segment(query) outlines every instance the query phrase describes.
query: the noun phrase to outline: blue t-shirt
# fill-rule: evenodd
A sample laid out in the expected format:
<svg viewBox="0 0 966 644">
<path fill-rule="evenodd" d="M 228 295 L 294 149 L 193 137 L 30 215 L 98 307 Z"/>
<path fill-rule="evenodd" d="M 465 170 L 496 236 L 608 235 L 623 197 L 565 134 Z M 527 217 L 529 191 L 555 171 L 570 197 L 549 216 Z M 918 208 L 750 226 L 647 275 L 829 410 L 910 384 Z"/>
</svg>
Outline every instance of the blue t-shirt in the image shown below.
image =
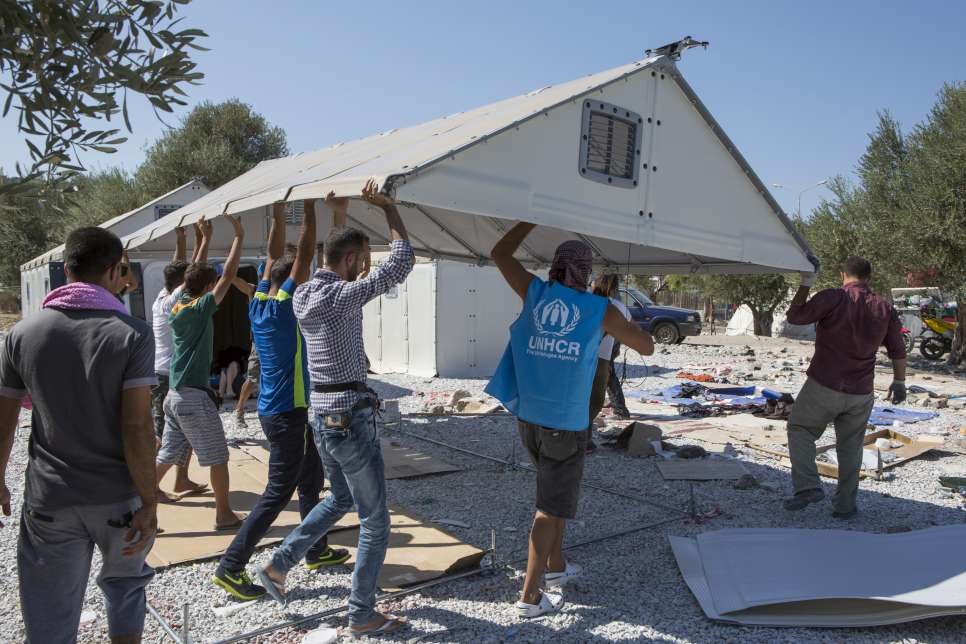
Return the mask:
<svg viewBox="0 0 966 644">
<path fill-rule="evenodd" d="M 276 415 L 308 406 L 310 387 L 306 352 L 303 339 L 294 314 L 292 296 L 297 284 L 290 278 L 283 283 L 274 296 L 269 296 L 270 281 L 261 280 L 249 308 L 254 343 L 260 362 L 259 395 L 257 409 L 260 416 Z"/>
<path fill-rule="evenodd" d="M 496 371 L 485 391 L 502 402 L 508 410 L 522 420 L 557 430 L 584 431 L 589 425 L 589 400 L 596 371 L 603 321 L 608 305 L 606 298 L 572 289 L 555 282 L 547 282 L 535 277 L 529 285 L 521 314 L 510 328 L 510 342 Z"/>
</svg>

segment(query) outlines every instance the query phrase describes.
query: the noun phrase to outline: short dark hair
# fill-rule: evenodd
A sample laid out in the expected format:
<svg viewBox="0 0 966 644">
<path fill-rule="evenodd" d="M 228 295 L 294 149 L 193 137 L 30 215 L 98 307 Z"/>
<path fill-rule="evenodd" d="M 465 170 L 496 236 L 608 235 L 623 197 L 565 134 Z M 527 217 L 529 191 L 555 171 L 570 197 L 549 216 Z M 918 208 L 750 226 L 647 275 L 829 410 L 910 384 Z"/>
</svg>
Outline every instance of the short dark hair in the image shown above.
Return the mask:
<svg viewBox="0 0 966 644">
<path fill-rule="evenodd" d="M 75 279 L 83 281 L 99 281 L 109 269 L 120 262 L 123 254 L 123 246 L 117 235 L 105 229 L 97 227 L 82 227 L 71 231 L 66 240 L 64 254 L 64 265 L 66 270 L 70 272 Z"/>
<path fill-rule="evenodd" d="M 179 260 L 170 263 L 165 268 L 163 273 L 165 289 L 170 293 L 183 283 L 185 278 L 185 273 L 189 265 L 187 261 Z"/>
<path fill-rule="evenodd" d="M 204 262 L 196 262 L 188 266 L 185 272 L 184 277 L 185 291 L 190 295 L 197 296 L 201 295 L 206 288 L 216 282 L 218 278 L 218 274 L 214 267 Z"/>
<path fill-rule="evenodd" d="M 346 228 L 339 230 L 333 231 L 329 236 L 324 246 L 325 261 L 327 265 L 332 266 L 337 265 L 349 252 L 361 252 L 365 244 L 369 242 L 369 237 L 360 230 L 352 228 Z"/>
<path fill-rule="evenodd" d="M 290 255 L 285 255 L 274 262 L 271 268 L 270 275 L 270 280 L 272 285 L 278 287 L 290 276 L 294 263 L 294 258 Z"/>
<path fill-rule="evenodd" d="M 869 261 L 861 257 L 855 256 L 850 256 L 845 261 L 842 267 L 842 271 L 847 275 L 865 281 L 870 279 L 872 274 L 872 267 Z"/>
</svg>

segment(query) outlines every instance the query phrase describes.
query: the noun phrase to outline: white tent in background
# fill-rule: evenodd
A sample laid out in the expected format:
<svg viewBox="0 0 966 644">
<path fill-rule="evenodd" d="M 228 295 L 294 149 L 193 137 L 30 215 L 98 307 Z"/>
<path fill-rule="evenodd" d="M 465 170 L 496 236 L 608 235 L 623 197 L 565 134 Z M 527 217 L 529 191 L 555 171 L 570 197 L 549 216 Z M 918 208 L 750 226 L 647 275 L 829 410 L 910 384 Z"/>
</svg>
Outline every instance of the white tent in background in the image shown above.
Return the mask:
<svg viewBox="0 0 966 644">
<path fill-rule="evenodd" d="M 815 325 L 796 325 L 787 322 L 788 303 L 774 311 L 771 332 L 773 337 L 781 337 L 804 340 L 815 340 Z M 725 334 L 729 336 L 755 336 L 754 317 L 750 308 L 742 303 L 735 311 L 728 323 Z"/>
<path fill-rule="evenodd" d="M 329 191 L 352 198 L 349 224 L 367 230 L 375 246 L 387 243 L 383 214 L 357 198 L 365 179 L 373 176 L 397 201 L 418 255 L 484 264 L 494 243 L 518 219 L 538 223 L 518 257 L 532 266 L 546 265 L 560 241 L 578 237 L 593 245 L 599 264 L 645 273 L 757 273 L 811 270 L 808 248 L 767 190 L 678 71 L 674 61 L 678 56 L 679 42 L 637 62 L 412 127 L 390 130 L 370 137 L 265 162 L 169 216 L 124 238 L 127 247 L 146 257 L 169 254 L 176 226 L 228 214 L 244 216 L 248 251 L 263 249 L 271 203 L 323 198 Z M 217 225 L 213 248 L 224 249 L 229 244 L 229 225 Z M 326 216 L 320 223 L 320 237 L 327 232 Z"/>
</svg>

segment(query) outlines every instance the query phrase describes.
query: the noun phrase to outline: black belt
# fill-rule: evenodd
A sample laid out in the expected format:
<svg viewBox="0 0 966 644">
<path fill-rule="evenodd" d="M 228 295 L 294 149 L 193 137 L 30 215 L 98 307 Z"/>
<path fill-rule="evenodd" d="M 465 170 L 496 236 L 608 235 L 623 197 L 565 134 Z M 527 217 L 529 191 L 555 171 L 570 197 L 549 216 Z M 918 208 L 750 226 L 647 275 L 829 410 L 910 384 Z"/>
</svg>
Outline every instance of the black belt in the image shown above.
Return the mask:
<svg viewBox="0 0 966 644">
<path fill-rule="evenodd" d="M 317 393 L 337 393 L 350 391 L 362 394 L 370 393 L 375 394 L 365 383 L 358 381 L 351 381 L 353 382 L 339 383 L 313 384 L 313 391 Z"/>
</svg>

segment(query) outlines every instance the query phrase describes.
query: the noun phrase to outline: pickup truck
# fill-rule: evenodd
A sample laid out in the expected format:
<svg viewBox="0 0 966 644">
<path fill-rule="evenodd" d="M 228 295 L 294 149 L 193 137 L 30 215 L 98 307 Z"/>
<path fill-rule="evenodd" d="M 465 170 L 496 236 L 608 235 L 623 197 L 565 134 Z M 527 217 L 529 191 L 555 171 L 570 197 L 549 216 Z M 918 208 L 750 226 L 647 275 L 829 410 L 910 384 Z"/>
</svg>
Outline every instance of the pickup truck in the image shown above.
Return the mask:
<svg viewBox="0 0 966 644">
<path fill-rule="evenodd" d="M 700 335 L 702 323 L 700 315 L 697 311 L 675 307 L 657 305 L 645 294 L 638 289 L 621 287 L 619 291 L 619 298 L 627 307 L 631 314 L 633 322 L 637 323 L 641 329 L 649 332 L 656 342 L 664 344 L 674 344 L 682 342 L 685 337 Z"/>
</svg>

